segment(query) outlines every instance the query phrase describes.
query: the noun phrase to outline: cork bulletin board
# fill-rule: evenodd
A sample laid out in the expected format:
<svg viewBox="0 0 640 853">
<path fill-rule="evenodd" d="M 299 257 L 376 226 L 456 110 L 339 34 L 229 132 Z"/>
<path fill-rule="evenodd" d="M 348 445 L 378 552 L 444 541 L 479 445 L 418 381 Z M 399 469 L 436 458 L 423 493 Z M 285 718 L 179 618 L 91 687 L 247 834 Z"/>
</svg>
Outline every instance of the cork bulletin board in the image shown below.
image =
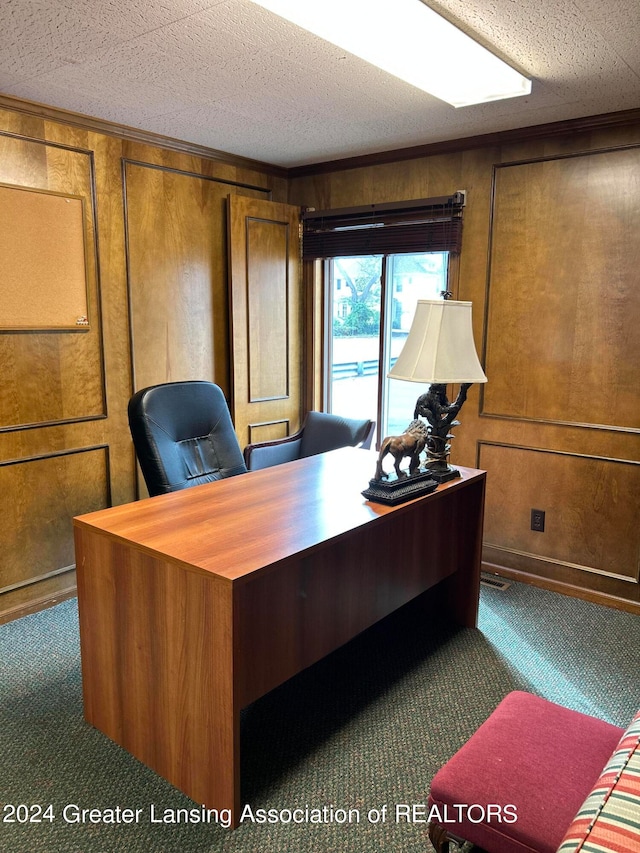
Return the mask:
<svg viewBox="0 0 640 853">
<path fill-rule="evenodd" d="M 0 330 L 87 330 L 89 323 L 84 200 L 77 196 L 0 184 Z"/>
</svg>

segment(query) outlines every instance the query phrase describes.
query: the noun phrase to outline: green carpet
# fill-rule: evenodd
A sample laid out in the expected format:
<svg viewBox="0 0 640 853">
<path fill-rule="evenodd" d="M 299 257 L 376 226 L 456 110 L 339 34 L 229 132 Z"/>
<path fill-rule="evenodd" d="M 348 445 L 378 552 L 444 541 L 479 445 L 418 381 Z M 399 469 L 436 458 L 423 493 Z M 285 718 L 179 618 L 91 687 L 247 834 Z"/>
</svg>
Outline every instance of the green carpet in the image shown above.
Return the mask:
<svg viewBox="0 0 640 853">
<path fill-rule="evenodd" d="M 253 809 L 273 809 L 280 813 L 277 823 L 252 823 L 249 813 L 241 827 L 232 832 L 210 823 L 152 823 L 151 806 L 156 817 L 197 805 L 83 721 L 76 600 L 72 600 L 0 627 L 0 800 L 3 809 L 0 827 L 0 852 L 15 853 L 315 853 L 326 850 L 338 853 L 423 853 L 430 850 L 424 823 L 396 821 L 396 808 L 415 805 L 418 819 L 433 775 L 511 689 L 523 689 L 624 726 L 640 704 L 640 618 L 516 583 L 504 591 L 482 588 L 480 630 L 458 629 L 426 619 L 418 606 L 408 606 L 245 710 L 242 723 L 243 801 Z M 85 809 L 140 809 L 138 821 L 130 824 L 74 823 L 75 805 Z M 312 809 L 302 823 L 286 823 L 286 809 Z M 16 810 L 17 817 L 40 817 L 40 822 L 5 822 L 15 814 L 6 804 L 33 808 Z M 52 808 L 39 816 L 37 806 Z"/>
</svg>

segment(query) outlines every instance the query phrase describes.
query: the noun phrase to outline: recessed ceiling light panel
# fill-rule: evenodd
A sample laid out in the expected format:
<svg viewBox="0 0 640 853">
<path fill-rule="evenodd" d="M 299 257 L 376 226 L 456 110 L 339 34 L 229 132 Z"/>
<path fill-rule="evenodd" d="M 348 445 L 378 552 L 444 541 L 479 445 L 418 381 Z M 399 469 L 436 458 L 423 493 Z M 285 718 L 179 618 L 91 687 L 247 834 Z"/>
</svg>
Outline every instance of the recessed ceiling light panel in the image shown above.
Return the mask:
<svg viewBox="0 0 640 853">
<path fill-rule="evenodd" d="M 530 94 L 531 82 L 419 0 L 251 0 L 259 5 L 372 64 L 456 107 Z"/>
</svg>

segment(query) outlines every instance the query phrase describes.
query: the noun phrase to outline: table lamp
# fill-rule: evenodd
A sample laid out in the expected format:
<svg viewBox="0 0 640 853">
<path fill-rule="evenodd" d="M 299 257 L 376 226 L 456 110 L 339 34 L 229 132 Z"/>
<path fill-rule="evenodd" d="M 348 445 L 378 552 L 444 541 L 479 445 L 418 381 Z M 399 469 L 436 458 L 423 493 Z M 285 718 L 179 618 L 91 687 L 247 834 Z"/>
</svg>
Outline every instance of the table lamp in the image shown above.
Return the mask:
<svg viewBox="0 0 640 853">
<path fill-rule="evenodd" d="M 474 343 L 472 327 L 472 302 L 453 301 L 446 296 L 440 300 L 419 300 L 407 340 L 388 377 L 413 382 L 430 383 L 430 390 L 417 399 L 412 425 L 421 418 L 426 419 L 426 460 L 425 469 L 434 480 L 440 483 L 460 476 L 459 471 L 448 464 L 451 434 L 449 429 L 459 423 L 456 417 L 466 398 L 468 387 L 474 383 L 485 383 L 487 379 L 478 358 Z M 446 386 L 453 383 L 462 385 L 455 402 L 450 403 L 447 397 Z"/>
</svg>

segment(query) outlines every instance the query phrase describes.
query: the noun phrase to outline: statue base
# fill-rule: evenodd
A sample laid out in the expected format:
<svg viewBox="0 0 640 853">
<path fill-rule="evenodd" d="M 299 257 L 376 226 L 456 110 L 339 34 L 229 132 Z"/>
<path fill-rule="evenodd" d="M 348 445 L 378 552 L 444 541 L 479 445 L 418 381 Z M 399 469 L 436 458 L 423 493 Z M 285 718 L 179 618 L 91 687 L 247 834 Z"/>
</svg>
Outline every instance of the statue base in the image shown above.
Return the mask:
<svg viewBox="0 0 640 853">
<path fill-rule="evenodd" d="M 361 493 L 364 497 L 373 502 L 393 505 L 413 499 L 429 493 L 436 489 L 438 482 L 434 479 L 429 471 L 422 470 L 411 476 L 399 478 L 394 474 L 384 479 L 370 479 L 369 487 Z"/>
</svg>

